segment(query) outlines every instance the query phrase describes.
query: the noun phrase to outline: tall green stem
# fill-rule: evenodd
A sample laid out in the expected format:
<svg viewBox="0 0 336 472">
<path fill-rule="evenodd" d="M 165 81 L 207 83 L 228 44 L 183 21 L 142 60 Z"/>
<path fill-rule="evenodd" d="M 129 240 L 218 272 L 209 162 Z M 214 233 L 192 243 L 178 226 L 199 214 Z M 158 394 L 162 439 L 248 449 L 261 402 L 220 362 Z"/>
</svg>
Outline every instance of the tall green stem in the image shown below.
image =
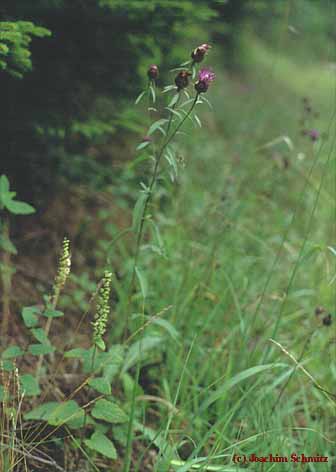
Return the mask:
<svg viewBox="0 0 336 472">
<path fill-rule="evenodd" d="M 135 256 L 129 293 L 129 300 L 130 298 L 134 284 L 137 264 L 139 255 L 140 247 L 142 241 L 144 228 L 144 224 L 147 213 L 148 206 L 151 200 L 154 187 L 157 179 L 160 163 L 165 150 L 169 144 L 176 135 L 192 112 L 198 100 L 198 94 L 197 94 L 188 112 L 172 132 L 170 136 L 168 136 L 157 155 L 147 195 L 142 212 L 140 224 L 137 236 Z M 135 408 L 136 388 L 138 384 L 140 375 L 140 356 L 137 366 L 136 377 L 134 383 L 131 401 L 131 408 L 127 434 L 127 441 L 125 458 L 125 462 L 123 470 L 125 472 L 130 472 L 133 435 L 133 427 Z M 126 320 L 125 334 L 127 334 L 128 320 L 129 315 L 127 309 Z M 168 123 L 167 134 L 172 122 L 172 112 Z M 139 346 L 139 351 L 141 348 L 141 343 Z"/>
</svg>

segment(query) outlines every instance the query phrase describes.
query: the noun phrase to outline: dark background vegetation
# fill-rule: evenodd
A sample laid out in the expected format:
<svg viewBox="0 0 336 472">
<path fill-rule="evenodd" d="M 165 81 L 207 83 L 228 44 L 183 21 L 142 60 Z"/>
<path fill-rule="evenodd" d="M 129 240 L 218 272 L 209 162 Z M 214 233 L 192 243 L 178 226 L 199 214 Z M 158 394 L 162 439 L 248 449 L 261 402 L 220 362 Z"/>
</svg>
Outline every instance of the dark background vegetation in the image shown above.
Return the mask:
<svg viewBox="0 0 336 472">
<path fill-rule="evenodd" d="M 249 27 L 257 30 L 259 35 L 275 34 L 275 28 L 281 28 L 284 11 L 283 2 L 241 0 L 229 1 L 222 0 L 168 1 L 162 0 L 142 1 L 90 0 L 40 0 L 34 2 L 3 0 L 0 9 L 0 21 L 27 20 L 51 30 L 51 37 L 34 39 L 31 45 L 33 69 L 21 80 L 4 70 L 0 72 L 1 134 L 0 152 L 3 172 L 13 179 L 21 197 L 31 200 L 41 209 L 60 187 L 61 183 L 66 186 L 76 183 L 84 183 L 101 188 L 113 179 L 111 163 L 116 152 L 120 158 L 120 144 L 126 139 L 132 139 L 132 133 L 142 131 L 138 116 L 128 108 L 128 103 L 144 86 L 147 66 L 155 61 L 160 67 L 162 80 L 166 78 L 169 65 L 184 58 L 199 25 L 207 31 L 208 39 L 223 48 L 222 58 L 227 68 L 239 67 L 241 57 L 249 54 L 240 45 L 241 29 Z M 326 36 L 334 34 L 334 29 L 327 23 L 320 4 L 329 2 L 298 1 L 291 11 L 291 15 L 306 15 L 305 22 L 317 30 L 323 27 Z M 320 34 L 318 39 L 311 38 L 311 46 L 316 50 L 323 50 Z M 115 151 L 110 143 L 119 143 Z"/>
</svg>

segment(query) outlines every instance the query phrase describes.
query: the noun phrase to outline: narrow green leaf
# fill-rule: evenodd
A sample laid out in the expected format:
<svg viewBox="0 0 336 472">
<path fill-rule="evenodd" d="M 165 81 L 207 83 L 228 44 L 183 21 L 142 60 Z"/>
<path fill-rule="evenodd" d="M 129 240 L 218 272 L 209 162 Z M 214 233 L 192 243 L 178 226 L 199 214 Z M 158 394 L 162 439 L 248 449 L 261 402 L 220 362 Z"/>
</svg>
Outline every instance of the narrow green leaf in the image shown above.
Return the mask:
<svg viewBox="0 0 336 472">
<path fill-rule="evenodd" d="M 288 365 L 283 363 L 271 363 L 273 364 L 260 365 L 252 367 L 241 372 L 226 381 L 220 386 L 217 389 L 217 390 L 207 397 L 205 401 L 200 405 L 200 411 L 204 411 L 213 403 L 222 397 L 226 392 L 239 383 L 247 379 L 248 378 L 266 370 L 268 370 L 279 367 L 285 368 L 284 367 L 288 368 Z"/>
<path fill-rule="evenodd" d="M 140 270 L 138 267 L 135 267 L 135 269 L 136 275 L 139 281 L 142 294 L 143 298 L 146 299 L 148 291 L 148 286 L 147 281 L 145 276 Z"/>
<path fill-rule="evenodd" d="M 159 119 L 150 126 L 148 130 L 147 135 L 151 135 L 152 134 L 159 128 L 166 123 L 167 123 L 168 120 L 166 119 Z"/>
<path fill-rule="evenodd" d="M 179 98 L 179 94 L 177 94 L 179 93 L 175 94 L 171 100 L 168 105 L 169 108 L 173 107 L 177 102 Z"/>
<path fill-rule="evenodd" d="M 151 144 L 151 141 L 142 141 L 136 148 L 137 151 L 141 150 L 147 147 L 147 146 Z"/>
<path fill-rule="evenodd" d="M 133 366 L 140 359 L 142 359 L 152 351 L 160 345 L 162 348 L 164 338 L 161 336 L 145 336 L 140 340 L 131 345 L 127 353 L 124 366 L 123 367 L 122 372 L 125 372 Z"/>
<path fill-rule="evenodd" d="M 142 91 L 138 96 L 135 101 L 135 105 L 137 105 L 142 99 L 146 93 L 146 91 Z"/>
<path fill-rule="evenodd" d="M 41 313 L 44 316 L 50 318 L 56 318 L 64 316 L 64 313 L 60 311 L 48 308 L 49 309 L 47 309 Z"/>
<path fill-rule="evenodd" d="M 147 193 L 141 192 L 136 203 L 133 210 L 132 221 L 133 232 L 137 232 L 138 231 L 143 215 L 144 208 L 148 197 Z"/>
</svg>

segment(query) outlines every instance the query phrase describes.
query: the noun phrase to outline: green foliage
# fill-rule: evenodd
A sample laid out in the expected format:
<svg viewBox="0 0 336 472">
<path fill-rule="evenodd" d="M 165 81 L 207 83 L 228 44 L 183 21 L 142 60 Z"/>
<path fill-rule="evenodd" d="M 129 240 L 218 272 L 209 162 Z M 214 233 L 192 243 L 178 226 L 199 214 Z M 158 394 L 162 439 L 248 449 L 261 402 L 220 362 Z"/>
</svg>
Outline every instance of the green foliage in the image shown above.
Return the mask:
<svg viewBox="0 0 336 472">
<path fill-rule="evenodd" d="M 9 181 L 6 175 L 1 175 L 0 180 L 0 210 L 6 209 L 8 211 L 16 215 L 24 215 L 34 213 L 35 209 L 30 205 L 24 202 L 18 201 L 14 199 L 16 192 L 10 191 L 10 186 Z"/>
<path fill-rule="evenodd" d="M 32 69 L 31 53 L 29 48 L 32 38 L 35 37 L 41 38 L 52 35 L 48 29 L 38 26 L 31 22 L 25 21 L 20 21 L 10 22 L 0 21 L 0 69 L 6 70 L 11 75 L 18 78 L 22 78 L 24 73 Z"/>
<path fill-rule="evenodd" d="M 112 460 L 117 459 L 117 452 L 114 445 L 110 439 L 104 434 L 99 432 L 94 432 L 90 438 L 84 441 L 85 445 L 91 449 L 99 453 Z"/>
</svg>

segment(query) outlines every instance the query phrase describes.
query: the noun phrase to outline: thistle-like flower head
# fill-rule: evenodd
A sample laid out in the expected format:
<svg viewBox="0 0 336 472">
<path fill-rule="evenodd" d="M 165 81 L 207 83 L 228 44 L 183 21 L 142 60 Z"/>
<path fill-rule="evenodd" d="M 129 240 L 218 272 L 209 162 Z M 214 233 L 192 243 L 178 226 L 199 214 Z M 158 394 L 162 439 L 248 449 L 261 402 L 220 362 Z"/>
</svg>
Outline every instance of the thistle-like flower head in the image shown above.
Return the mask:
<svg viewBox="0 0 336 472">
<path fill-rule="evenodd" d="M 313 142 L 317 141 L 319 139 L 320 135 L 319 131 L 317 129 L 313 129 L 309 131 L 309 136 Z"/>
<path fill-rule="evenodd" d="M 178 91 L 179 91 L 189 86 L 189 77 L 191 76 L 191 72 L 190 72 L 186 70 L 181 70 L 177 75 L 175 79 L 175 83 L 177 87 Z"/>
<path fill-rule="evenodd" d="M 158 78 L 159 72 L 157 65 L 152 64 L 148 69 L 147 73 L 148 77 L 150 80 L 154 80 Z"/>
<path fill-rule="evenodd" d="M 211 47 L 209 44 L 205 43 L 199 46 L 191 53 L 191 57 L 195 63 L 199 63 L 203 61 L 204 58 L 208 51 Z"/>
<path fill-rule="evenodd" d="M 198 93 L 205 93 L 208 89 L 210 83 L 215 80 L 215 76 L 214 72 L 210 69 L 206 68 L 204 68 L 199 71 L 198 76 L 198 80 L 195 85 L 195 88 Z"/>
</svg>

